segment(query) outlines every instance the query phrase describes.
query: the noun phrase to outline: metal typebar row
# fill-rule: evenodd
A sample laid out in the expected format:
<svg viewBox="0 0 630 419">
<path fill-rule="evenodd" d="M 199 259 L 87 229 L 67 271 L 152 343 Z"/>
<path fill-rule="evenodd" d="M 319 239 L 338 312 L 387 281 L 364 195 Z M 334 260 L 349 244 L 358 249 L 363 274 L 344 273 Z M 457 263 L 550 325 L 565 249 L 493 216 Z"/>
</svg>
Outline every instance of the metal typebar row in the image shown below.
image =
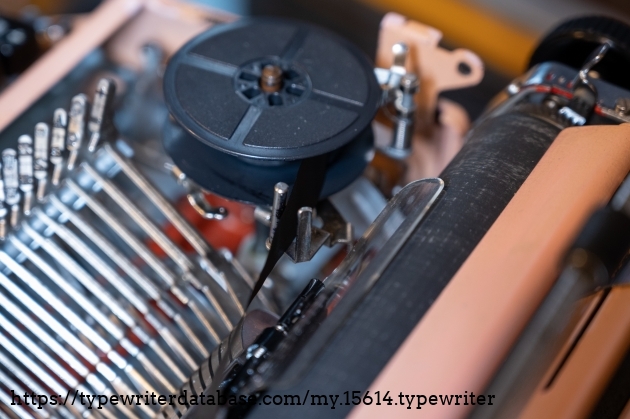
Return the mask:
<svg viewBox="0 0 630 419">
<path fill-rule="evenodd" d="M 212 350 L 232 329 L 244 312 L 240 290 L 249 290 L 252 282 L 230 255 L 213 249 L 177 211 L 163 194 L 114 145 L 118 139 L 111 120 L 111 104 L 115 90 L 112 81 L 104 79 L 99 82 L 88 121 L 89 104 L 85 95 L 74 96 L 68 114 L 62 108 L 54 111 L 52 129 L 45 123 L 36 124 L 33 139 L 25 134 L 18 139 L 17 152 L 10 148 L 2 151 L 2 177 L 0 181 L 0 372 L 0 417 L 41 418 L 58 417 L 151 418 L 159 406 L 128 405 L 106 406 L 102 409 L 90 409 L 80 403 L 37 406 L 15 397 L 33 393 L 64 398 L 69 394 L 163 394 L 174 393 L 210 354 Z M 164 226 L 170 224 L 194 250 L 186 250 L 165 232 Z M 82 147 L 83 138 L 89 134 L 89 148 Z"/>
</svg>

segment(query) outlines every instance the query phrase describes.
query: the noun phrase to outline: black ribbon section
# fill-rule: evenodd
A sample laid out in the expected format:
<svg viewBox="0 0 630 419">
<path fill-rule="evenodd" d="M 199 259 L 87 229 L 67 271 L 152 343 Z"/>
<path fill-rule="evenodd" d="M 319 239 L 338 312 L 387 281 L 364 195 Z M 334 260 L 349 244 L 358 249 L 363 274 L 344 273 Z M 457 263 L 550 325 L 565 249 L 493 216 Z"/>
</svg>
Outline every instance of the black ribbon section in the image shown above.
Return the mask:
<svg viewBox="0 0 630 419">
<path fill-rule="evenodd" d="M 296 237 L 298 221 L 297 214 L 299 209 L 306 206 L 314 208 L 318 202 L 324 182 L 329 154 L 324 154 L 303 160 L 299 168 L 295 182 L 289 196 L 287 204 L 279 221 L 273 237 L 269 252 L 264 266 L 255 285 L 248 303 L 250 304 L 262 287 L 266 279 L 289 246 Z"/>
</svg>

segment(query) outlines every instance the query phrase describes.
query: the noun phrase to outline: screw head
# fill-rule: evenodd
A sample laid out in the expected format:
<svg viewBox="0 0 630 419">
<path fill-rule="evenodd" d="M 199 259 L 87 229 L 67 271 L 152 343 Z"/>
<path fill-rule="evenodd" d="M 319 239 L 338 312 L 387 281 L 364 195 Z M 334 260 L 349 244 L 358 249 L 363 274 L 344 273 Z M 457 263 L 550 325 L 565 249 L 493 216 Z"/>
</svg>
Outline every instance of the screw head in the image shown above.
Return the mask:
<svg viewBox="0 0 630 419">
<path fill-rule="evenodd" d="M 401 87 L 404 92 L 412 94 L 416 92 L 419 86 L 419 81 L 417 75 L 413 73 L 406 73 L 401 79 L 400 83 Z"/>
<path fill-rule="evenodd" d="M 630 114 L 630 98 L 625 97 L 622 97 L 618 98 L 615 105 L 615 109 L 618 113 L 622 115 L 626 115 Z"/>
</svg>

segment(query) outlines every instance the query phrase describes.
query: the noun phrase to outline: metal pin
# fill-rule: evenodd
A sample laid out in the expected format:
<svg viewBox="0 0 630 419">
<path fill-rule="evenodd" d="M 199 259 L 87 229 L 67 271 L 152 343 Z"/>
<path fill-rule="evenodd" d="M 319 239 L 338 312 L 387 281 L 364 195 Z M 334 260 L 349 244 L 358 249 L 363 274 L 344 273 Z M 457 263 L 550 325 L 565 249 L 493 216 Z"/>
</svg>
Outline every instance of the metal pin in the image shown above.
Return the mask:
<svg viewBox="0 0 630 419">
<path fill-rule="evenodd" d="M 582 66 L 578 74 L 578 78 L 584 85 L 589 85 L 588 75 L 591 69 L 602 60 L 609 50 L 611 49 L 612 45 L 610 41 L 606 41 L 595 49 L 591 53 Z"/>
<path fill-rule="evenodd" d="M 267 65 L 263 67 L 260 80 L 260 86 L 263 91 L 269 93 L 278 92 L 282 87 L 283 75 L 283 71 L 279 66 L 275 65 Z"/>
<path fill-rule="evenodd" d="M 392 46 L 393 61 L 389 71 L 389 79 L 387 83 L 389 90 L 389 94 L 392 94 L 399 85 L 402 77 L 406 74 L 406 62 L 408 57 L 409 47 L 404 43 L 397 43 Z"/>
<path fill-rule="evenodd" d="M 68 129 L 67 148 L 70 153 L 68 160 L 68 170 L 72 170 L 74 168 L 82 142 L 84 134 L 85 115 L 87 104 L 87 99 L 84 94 L 80 94 L 73 97 L 70 110 Z"/>
<path fill-rule="evenodd" d="M 310 255 L 312 236 L 312 229 L 313 209 L 309 207 L 303 207 L 298 210 L 298 222 L 295 251 L 295 261 L 310 260 Z"/>
<path fill-rule="evenodd" d="M 65 147 L 65 143 L 67 120 L 67 114 L 65 110 L 61 108 L 55 110 L 53 118 L 53 125 L 50 154 L 50 162 L 54 167 L 52 177 L 52 185 L 58 185 L 61 174 L 63 163 L 63 151 Z"/>
<path fill-rule="evenodd" d="M 33 139 L 27 135 L 21 135 L 18 140 L 18 162 L 19 186 L 24 196 L 23 205 L 23 211 L 25 215 L 30 215 L 32 205 L 33 185 Z"/>
<path fill-rule="evenodd" d="M 99 142 L 105 131 L 112 128 L 111 114 L 113 102 L 115 94 L 115 84 L 111 79 L 103 78 L 98 83 L 92 107 L 88 128 L 90 132 L 90 140 L 88 148 L 89 152 L 94 152 Z"/>
<path fill-rule="evenodd" d="M 37 181 L 37 189 L 36 196 L 38 200 L 42 200 L 45 194 L 46 190 L 48 171 L 48 152 L 49 126 L 44 123 L 39 123 L 35 126 L 34 141 L 34 149 L 33 153 L 34 165 L 34 176 Z"/>
<path fill-rule="evenodd" d="M 415 124 L 415 113 L 416 111 L 415 96 L 419 89 L 419 81 L 417 76 L 412 73 L 407 73 L 401 78 L 399 95 L 395 101 L 396 118 L 392 141 L 387 151 L 390 156 L 401 159 L 405 158 L 410 154 Z"/>
<path fill-rule="evenodd" d="M 407 58 L 409 49 L 405 43 L 397 43 L 392 46 L 393 60 L 393 67 L 400 67 L 404 68 L 406 63 Z"/>
<path fill-rule="evenodd" d="M 273 198 L 271 216 L 269 237 L 267 241 L 267 247 L 269 250 L 272 241 L 281 216 L 285 209 L 288 195 L 288 190 L 289 188 L 287 184 L 283 182 L 278 182 L 274 187 L 274 194 Z"/>
<path fill-rule="evenodd" d="M 2 151 L 2 172 L 4 181 L 5 197 L 5 202 L 11 209 L 10 223 L 12 227 L 16 226 L 18 221 L 20 194 L 18 189 L 19 187 L 18 173 L 17 154 L 15 150 L 9 148 Z"/>
<path fill-rule="evenodd" d="M 257 205 L 254 211 L 254 218 L 259 222 L 268 227 L 272 226 L 271 225 L 271 211 L 268 207 L 266 208 L 261 207 Z"/>
</svg>

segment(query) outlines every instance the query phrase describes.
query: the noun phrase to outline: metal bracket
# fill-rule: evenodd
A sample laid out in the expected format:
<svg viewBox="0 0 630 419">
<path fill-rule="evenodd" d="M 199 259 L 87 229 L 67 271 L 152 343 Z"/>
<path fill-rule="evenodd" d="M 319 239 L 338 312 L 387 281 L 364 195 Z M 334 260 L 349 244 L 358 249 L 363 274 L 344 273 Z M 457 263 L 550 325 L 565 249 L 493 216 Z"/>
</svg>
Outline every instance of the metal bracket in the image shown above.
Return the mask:
<svg viewBox="0 0 630 419">
<path fill-rule="evenodd" d="M 180 185 L 182 185 L 187 191 L 187 199 L 190 204 L 197 213 L 206 219 L 223 220 L 228 214 L 226 207 L 213 207 L 206 199 L 203 190 L 195 183 L 191 180 L 187 178 L 186 174 L 181 171 L 177 166 L 173 165 L 171 168 L 172 173 Z"/>
<path fill-rule="evenodd" d="M 431 127 L 434 118 L 438 95 L 443 91 L 477 85 L 483 77 L 484 72 L 483 63 L 477 55 L 467 49 L 458 49 L 450 51 L 440 47 L 439 43 L 442 37 L 442 33 L 436 29 L 408 19 L 400 14 L 388 13 L 381 22 L 376 60 L 377 67 L 386 68 L 394 61 L 396 52 L 392 48 L 397 44 L 405 44 L 408 50 L 408 58 L 405 63 L 406 72 L 418 74 L 421 88 L 416 98 L 418 109 L 418 122 L 420 128 Z"/>
<path fill-rule="evenodd" d="M 315 227 L 313 224 L 316 212 L 313 208 L 308 207 L 304 207 L 298 210 L 298 225 L 296 239 L 289 247 L 286 252 L 289 257 L 296 263 L 310 261 L 317 252 L 323 246 L 331 247 L 340 243 L 351 246 L 353 242 L 353 232 L 352 225 L 346 222 L 330 202 L 326 200 L 320 203 L 317 209 L 317 213 L 323 224 L 321 228 Z"/>
</svg>

